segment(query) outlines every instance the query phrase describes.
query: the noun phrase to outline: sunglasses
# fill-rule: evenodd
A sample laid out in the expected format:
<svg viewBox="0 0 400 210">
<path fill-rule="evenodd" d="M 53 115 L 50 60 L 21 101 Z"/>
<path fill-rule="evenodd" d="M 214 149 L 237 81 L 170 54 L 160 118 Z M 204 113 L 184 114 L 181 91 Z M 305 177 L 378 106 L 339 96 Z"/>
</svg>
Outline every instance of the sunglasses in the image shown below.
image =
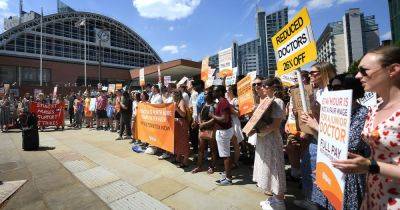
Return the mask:
<svg viewBox="0 0 400 210">
<path fill-rule="evenodd" d="M 262 83 L 253 83 L 253 86 L 262 86 Z"/>
<path fill-rule="evenodd" d="M 317 71 L 310 71 L 309 74 L 312 75 L 317 75 L 321 72 Z"/>
<path fill-rule="evenodd" d="M 358 66 L 358 71 L 361 75 L 366 77 L 367 76 L 369 75 L 365 72 L 368 70 L 370 70 L 365 68 L 361 66 L 359 68 Z"/>
</svg>

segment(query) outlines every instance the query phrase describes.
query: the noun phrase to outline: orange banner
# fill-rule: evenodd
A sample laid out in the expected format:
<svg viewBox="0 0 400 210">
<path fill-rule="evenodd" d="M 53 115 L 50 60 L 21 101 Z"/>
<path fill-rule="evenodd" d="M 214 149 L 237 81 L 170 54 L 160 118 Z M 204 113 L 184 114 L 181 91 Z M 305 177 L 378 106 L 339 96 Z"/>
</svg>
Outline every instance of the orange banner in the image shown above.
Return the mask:
<svg viewBox="0 0 400 210">
<path fill-rule="evenodd" d="M 136 125 L 136 137 L 140 140 L 148 143 L 152 146 L 155 146 L 164 150 L 174 153 L 174 123 L 175 107 L 173 103 L 169 104 L 159 104 L 139 103 L 137 108 Z"/>
<path fill-rule="evenodd" d="M 254 107 L 254 98 L 252 88 L 252 80 L 250 76 L 246 76 L 241 80 L 237 83 L 238 98 L 239 108 L 239 114 L 242 115 L 247 114 L 252 112 Z"/>
</svg>

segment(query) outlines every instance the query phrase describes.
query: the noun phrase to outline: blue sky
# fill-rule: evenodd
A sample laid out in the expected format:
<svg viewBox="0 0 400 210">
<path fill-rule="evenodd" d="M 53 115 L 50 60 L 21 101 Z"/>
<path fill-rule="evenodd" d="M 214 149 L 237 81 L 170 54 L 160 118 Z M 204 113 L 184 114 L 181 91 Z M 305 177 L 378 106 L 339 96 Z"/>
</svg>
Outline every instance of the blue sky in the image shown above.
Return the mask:
<svg viewBox="0 0 400 210">
<path fill-rule="evenodd" d="M 340 20 L 348 8 L 360 8 L 367 15 L 375 15 L 380 31 L 381 38 L 390 38 L 390 28 L 388 4 L 388 0 L 62 0 L 76 10 L 95 12 L 111 17 L 125 24 L 134 30 L 154 48 L 164 61 L 181 58 L 198 60 L 207 55 L 215 54 L 220 50 L 230 47 L 233 39 L 241 43 L 252 40 L 256 37 L 255 26 L 255 11 L 257 2 L 268 13 L 288 6 L 290 10 L 290 17 L 304 6 L 308 7 L 312 21 L 313 31 L 317 39 L 327 23 Z M 44 14 L 51 14 L 56 12 L 57 0 L 24 0 L 24 10 L 40 12 L 40 7 L 44 6 Z M 19 0 L 0 0 L 0 18 L 19 13 Z"/>
</svg>

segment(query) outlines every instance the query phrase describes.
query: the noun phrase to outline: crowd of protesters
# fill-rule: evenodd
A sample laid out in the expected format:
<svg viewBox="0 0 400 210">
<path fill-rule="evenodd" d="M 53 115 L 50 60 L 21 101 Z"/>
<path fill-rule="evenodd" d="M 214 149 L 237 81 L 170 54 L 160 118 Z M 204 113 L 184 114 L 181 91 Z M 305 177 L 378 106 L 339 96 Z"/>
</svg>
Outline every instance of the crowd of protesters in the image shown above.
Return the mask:
<svg viewBox="0 0 400 210">
<path fill-rule="evenodd" d="M 219 84 L 204 88 L 204 82 L 190 79 L 178 86 L 172 82 L 166 86 L 148 85 L 140 91 L 117 90 L 114 94 L 103 91 L 95 91 L 80 93 L 72 93 L 64 99 L 60 97 L 54 101 L 42 94 L 36 99 L 27 94 L 21 99 L 17 99 L 11 95 L 5 95 L 0 101 L 0 120 L 2 132 L 8 130 L 8 126 L 17 120 L 18 112 L 29 109 L 28 102 L 36 100 L 45 103 L 52 103 L 65 100 L 70 125 L 79 129 L 84 125 L 88 128 L 119 133 L 116 140 L 130 139 L 137 151 L 150 155 L 158 155 L 158 159 L 171 159 L 176 162 L 178 167 L 184 168 L 190 164 L 189 158 L 194 157 L 195 166 L 191 173 L 206 171 L 209 175 L 216 172 L 219 158 L 223 160 L 223 171 L 220 179 L 216 180 L 216 184 L 224 186 L 233 184 L 234 170 L 239 167 L 239 160 L 246 160 L 252 163 L 253 172 L 252 179 L 269 197 L 260 203 L 261 209 L 285 209 L 286 181 L 290 179 L 301 183 L 304 200 L 295 200 L 293 204 L 306 209 L 333 209 L 333 207 L 315 183 L 316 179 L 315 175 L 318 141 L 319 105 L 325 92 L 340 90 L 353 90 L 353 97 L 349 141 L 349 160 L 333 161 L 333 166 L 345 173 L 344 209 L 400 209 L 400 47 L 386 46 L 367 53 L 362 59 L 358 67 L 359 71 L 356 75 L 348 74 L 337 75 L 335 67 L 328 63 L 316 63 L 307 71 L 302 72 L 303 84 L 313 86 L 315 103 L 311 104 L 312 113 L 303 113 L 293 107 L 290 93 L 296 86 L 284 87 L 279 79 L 274 77 L 265 78 L 259 77 L 253 80 L 253 88 L 256 104 L 267 98 L 274 98 L 271 108 L 265 112 L 260 121 L 248 135 L 243 134 L 242 129 L 253 114 L 239 115 L 238 98 L 236 85 L 226 86 Z M 175 155 L 135 138 L 134 127 L 138 103 L 149 103 L 154 104 L 171 103 L 175 105 L 175 123 L 180 135 Z M 291 113 L 313 131 L 309 134 L 290 129 L 287 120 Z M 358 102 L 364 95 L 365 91 L 378 93 L 378 101 L 376 106 L 368 108 Z M 285 157 L 291 169 L 289 173 L 285 174 Z M 206 167 L 205 160 L 211 160 Z M 94 100 L 96 105 L 91 105 Z"/>
</svg>

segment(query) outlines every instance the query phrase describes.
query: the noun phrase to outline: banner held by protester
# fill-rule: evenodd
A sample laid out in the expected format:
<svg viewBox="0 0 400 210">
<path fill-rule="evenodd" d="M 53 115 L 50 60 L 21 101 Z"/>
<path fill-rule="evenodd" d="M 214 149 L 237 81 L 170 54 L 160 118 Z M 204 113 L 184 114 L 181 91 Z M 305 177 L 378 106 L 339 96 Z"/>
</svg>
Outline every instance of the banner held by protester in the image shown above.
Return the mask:
<svg viewBox="0 0 400 210">
<path fill-rule="evenodd" d="M 351 116 L 352 96 L 352 90 L 345 90 L 341 91 L 331 91 L 324 94 L 321 104 L 319 124 L 318 143 L 316 175 L 316 183 L 323 193 L 336 210 L 343 209 L 344 185 L 345 187 L 344 175 L 341 171 L 333 167 L 331 161 L 336 160 L 345 160 L 348 156 L 348 148 Z"/>
<path fill-rule="evenodd" d="M 38 119 L 38 126 L 61 126 L 63 125 L 64 117 L 64 103 L 52 104 L 46 104 L 35 102 L 31 102 L 30 107 L 30 111 L 36 115 Z"/>
<path fill-rule="evenodd" d="M 138 139 L 142 141 L 146 142 L 153 146 L 163 149 L 172 153 L 174 153 L 174 127 L 175 107 L 173 103 L 169 104 L 157 104 L 139 103 L 137 110 L 136 123 L 136 134 Z"/>
</svg>

